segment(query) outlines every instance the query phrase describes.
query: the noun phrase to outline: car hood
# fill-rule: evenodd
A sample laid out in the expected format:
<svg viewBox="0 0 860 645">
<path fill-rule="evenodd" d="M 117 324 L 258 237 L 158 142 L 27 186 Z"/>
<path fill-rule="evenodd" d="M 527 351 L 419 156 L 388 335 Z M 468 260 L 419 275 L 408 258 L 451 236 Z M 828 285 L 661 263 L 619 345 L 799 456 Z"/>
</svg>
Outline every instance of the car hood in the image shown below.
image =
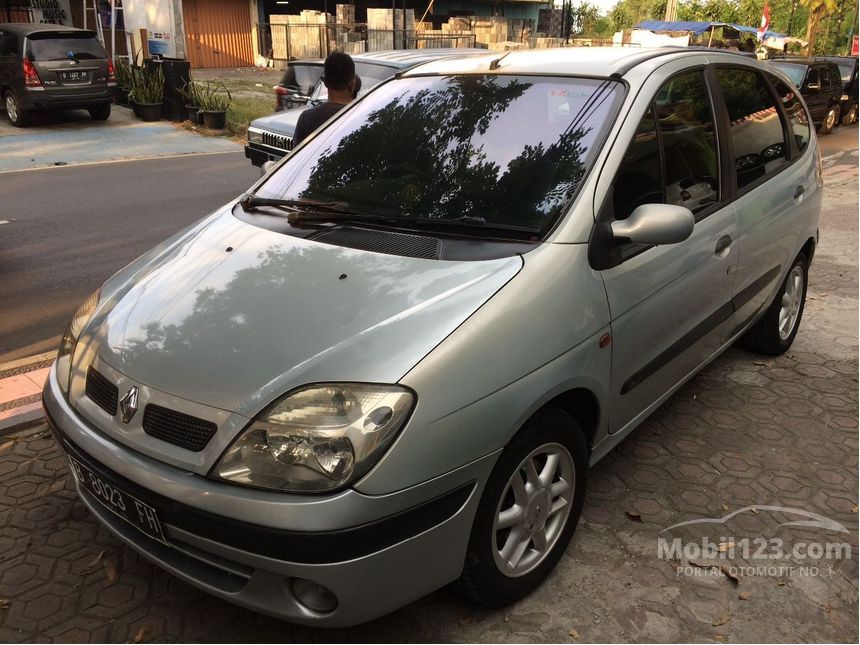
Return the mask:
<svg viewBox="0 0 860 645">
<path fill-rule="evenodd" d="M 309 106 L 288 110 L 274 113 L 274 114 L 256 119 L 250 124 L 250 127 L 291 137 L 294 135 L 298 118 Z"/>
<path fill-rule="evenodd" d="M 332 381 L 395 383 L 520 270 L 523 261 L 519 256 L 483 261 L 441 261 L 396 256 L 343 248 L 265 230 L 237 220 L 226 210 L 202 222 L 107 283 L 87 334 L 101 360 L 138 382 L 174 396 L 251 417 L 284 393 L 306 383 Z"/>
</svg>

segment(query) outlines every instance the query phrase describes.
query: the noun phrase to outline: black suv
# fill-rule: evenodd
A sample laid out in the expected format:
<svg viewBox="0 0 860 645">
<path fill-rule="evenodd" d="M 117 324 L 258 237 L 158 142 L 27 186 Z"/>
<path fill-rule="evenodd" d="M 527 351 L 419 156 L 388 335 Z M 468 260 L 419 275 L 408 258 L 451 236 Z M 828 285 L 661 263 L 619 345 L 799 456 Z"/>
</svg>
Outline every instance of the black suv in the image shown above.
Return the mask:
<svg viewBox="0 0 860 645">
<path fill-rule="evenodd" d="M 94 120 L 109 119 L 116 83 L 114 67 L 93 31 L 45 24 L 0 24 L 0 93 L 8 118 L 13 125 L 20 127 L 27 126 L 32 109 L 64 110 L 86 108 Z"/>
<path fill-rule="evenodd" d="M 840 69 L 835 63 L 823 58 L 782 58 L 768 61 L 787 75 L 798 88 L 806 103 L 812 119 L 822 134 L 829 134 L 835 126 L 839 123 L 843 90 Z"/>
<path fill-rule="evenodd" d="M 841 98 L 841 123 L 844 125 L 851 125 L 857 122 L 858 114 L 858 57 L 851 57 L 829 56 L 825 59 L 835 63 L 839 68 L 843 85 L 843 94 Z"/>
</svg>

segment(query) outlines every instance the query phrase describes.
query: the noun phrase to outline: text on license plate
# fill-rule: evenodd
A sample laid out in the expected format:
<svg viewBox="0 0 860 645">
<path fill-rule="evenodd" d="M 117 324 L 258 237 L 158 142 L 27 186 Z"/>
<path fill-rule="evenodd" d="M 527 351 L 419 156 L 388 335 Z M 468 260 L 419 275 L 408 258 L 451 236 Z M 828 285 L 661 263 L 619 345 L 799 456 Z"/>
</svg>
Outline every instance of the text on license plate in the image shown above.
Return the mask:
<svg viewBox="0 0 860 645">
<path fill-rule="evenodd" d="M 67 71 L 65 72 L 61 72 L 61 78 L 65 81 L 85 81 L 89 78 L 86 71 Z"/>
<path fill-rule="evenodd" d="M 105 479 L 70 455 L 69 459 L 73 473 L 79 484 L 84 488 L 103 506 L 150 537 L 167 544 L 156 510 L 149 505 L 142 502 Z"/>
</svg>

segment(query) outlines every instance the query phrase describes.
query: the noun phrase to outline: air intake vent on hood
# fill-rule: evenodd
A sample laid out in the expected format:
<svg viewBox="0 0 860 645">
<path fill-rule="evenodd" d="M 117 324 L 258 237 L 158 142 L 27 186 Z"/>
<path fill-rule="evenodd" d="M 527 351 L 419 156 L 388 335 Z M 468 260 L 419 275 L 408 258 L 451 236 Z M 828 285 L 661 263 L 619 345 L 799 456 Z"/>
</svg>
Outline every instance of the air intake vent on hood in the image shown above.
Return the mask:
<svg viewBox="0 0 860 645">
<path fill-rule="evenodd" d="M 392 255 L 430 259 L 439 259 L 441 248 L 440 240 L 430 237 L 355 227 L 338 227 L 322 233 L 313 237 L 314 241 L 350 248 Z"/>
</svg>

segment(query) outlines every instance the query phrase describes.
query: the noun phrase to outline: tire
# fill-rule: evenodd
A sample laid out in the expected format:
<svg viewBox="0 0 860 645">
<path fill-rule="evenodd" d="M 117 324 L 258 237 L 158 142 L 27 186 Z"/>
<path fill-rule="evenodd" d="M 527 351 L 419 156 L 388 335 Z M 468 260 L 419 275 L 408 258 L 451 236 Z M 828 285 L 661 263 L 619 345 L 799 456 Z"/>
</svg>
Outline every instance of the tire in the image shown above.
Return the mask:
<svg viewBox="0 0 860 645">
<path fill-rule="evenodd" d="M 488 606 L 498 606 L 511 603 L 529 594 L 547 577 L 563 554 L 576 528 L 585 498 L 588 462 L 588 449 L 584 434 L 575 419 L 561 410 L 548 408 L 536 413 L 524 426 L 502 453 L 485 486 L 470 537 L 464 569 L 458 584 L 461 591 L 476 602 Z M 520 506 L 519 517 L 510 527 L 497 527 L 497 520 Z M 501 554 L 510 541 L 513 546 L 508 560 Z M 525 476 L 527 459 L 533 464 L 532 477 Z M 547 466 L 551 454 L 558 463 L 550 472 Z M 540 477 L 542 485 L 551 480 L 550 487 L 533 485 Z M 555 490 L 563 480 L 568 483 L 567 489 Z M 561 499 L 567 501 L 555 512 L 551 512 Z M 540 534 L 545 548 L 541 550 L 537 539 Z M 515 477 L 521 484 L 515 487 Z"/>
<path fill-rule="evenodd" d="M 795 260 L 773 301 L 764 315 L 743 337 L 740 344 L 748 350 L 763 354 L 776 356 L 785 353 L 790 347 L 798 331 L 804 308 L 808 275 L 808 265 L 806 255 L 800 254 Z M 783 318 L 784 308 L 787 318 Z"/>
<path fill-rule="evenodd" d="M 16 127 L 26 127 L 29 123 L 30 119 L 30 115 L 29 111 L 22 109 L 18 100 L 15 94 L 12 90 L 8 90 L 3 97 L 4 107 L 7 113 L 7 117 L 12 125 Z"/>
<path fill-rule="evenodd" d="M 111 112 L 111 105 L 107 103 L 93 106 L 88 109 L 88 111 L 92 119 L 98 121 L 104 121 L 109 119 Z"/>
<path fill-rule="evenodd" d="M 849 109 L 842 117 L 841 121 L 842 125 L 849 126 L 854 124 L 857 120 L 857 115 L 858 107 L 855 102 Z"/>
<path fill-rule="evenodd" d="M 832 106 L 828 109 L 819 131 L 823 135 L 830 134 L 837 123 L 839 118 L 839 111 L 836 106 Z"/>
</svg>

